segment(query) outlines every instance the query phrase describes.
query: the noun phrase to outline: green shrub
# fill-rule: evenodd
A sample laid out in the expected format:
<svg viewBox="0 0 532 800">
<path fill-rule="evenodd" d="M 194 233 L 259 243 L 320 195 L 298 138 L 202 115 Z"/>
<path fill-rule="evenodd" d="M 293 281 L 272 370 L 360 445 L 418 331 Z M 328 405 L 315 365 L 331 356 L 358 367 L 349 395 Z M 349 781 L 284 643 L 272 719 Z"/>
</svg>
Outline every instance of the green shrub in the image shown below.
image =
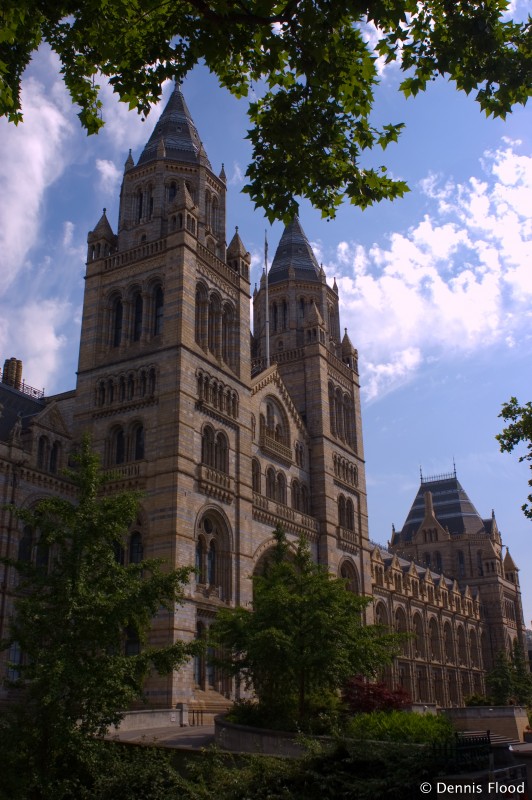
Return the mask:
<svg viewBox="0 0 532 800">
<path fill-rule="evenodd" d="M 399 711 L 385 712 L 382 711 L 355 715 L 346 725 L 346 735 L 353 738 L 402 743 L 424 743 L 441 742 L 452 739 L 454 731 L 450 722 L 445 716 L 428 714 L 419 714 L 411 712 Z"/>
<path fill-rule="evenodd" d="M 493 699 L 487 696 L 479 694 L 472 694 L 465 698 L 464 701 L 465 706 L 470 707 L 481 707 L 493 705 Z"/>
</svg>

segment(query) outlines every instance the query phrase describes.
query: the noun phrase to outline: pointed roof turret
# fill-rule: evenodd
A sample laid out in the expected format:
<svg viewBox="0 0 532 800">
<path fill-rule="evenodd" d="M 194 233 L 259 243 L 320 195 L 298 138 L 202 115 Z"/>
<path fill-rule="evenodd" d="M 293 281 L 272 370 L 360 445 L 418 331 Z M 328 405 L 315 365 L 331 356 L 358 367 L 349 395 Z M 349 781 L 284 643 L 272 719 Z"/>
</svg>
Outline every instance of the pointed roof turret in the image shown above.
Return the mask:
<svg viewBox="0 0 532 800">
<path fill-rule="evenodd" d="M 126 172 L 133 167 L 134 167 L 134 161 L 132 155 L 132 151 L 130 147 L 129 152 L 129 153 L 124 165 L 124 172 Z"/>
<path fill-rule="evenodd" d="M 196 128 L 181 91 L 180 86 L 176 83 L 167 104 L 160 117 L 138 161 L 139 165 L 155 159 L 163 153 L 165 158 L 199 164 L 211 168 L 209 160 L 201 142 Z"/>
<path fill-rule="evenodd" d="M 93 231 L 89 232 L 88 237 L 90 241 L 100 239 L 106 239 L 110 241 L 114 241 L 115 235 L 111 227 L 106 214 L 106 208 L 104 208 L 103 213 Z"/>
<path fill-rule="evenodd" d="M 320 269 L 318 263 L 297 216 L 285 228 L 275 254 L 269 274 L 269 283 L 275 283 L 289 279 L 289 269 L 294 269 L 295 279 L 320 282 Z"/>
<path fill-rule="evenodd" d="M 235 228 L 235 233 L 228 247 L 227 252 L 227 256 L 237 257 L 239 256 L 245 258 L 250 256 L 240 237 L 238 230 L 238 225 Z"/>
</svg>

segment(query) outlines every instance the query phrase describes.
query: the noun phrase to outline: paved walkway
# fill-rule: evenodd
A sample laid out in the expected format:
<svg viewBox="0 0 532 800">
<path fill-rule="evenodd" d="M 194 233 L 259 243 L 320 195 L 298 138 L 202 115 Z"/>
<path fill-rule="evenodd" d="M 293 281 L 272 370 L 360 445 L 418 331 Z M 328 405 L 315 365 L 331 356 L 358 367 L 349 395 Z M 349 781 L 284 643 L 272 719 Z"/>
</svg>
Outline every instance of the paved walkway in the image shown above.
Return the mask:
<svg viewBox="0 0 532 800">
<path fill-rule="evenodd" d="M 205 748 L 214 742 L 214 724 L 201 726 L 181 727 L 175 725 L 157 728 L 136 729 L 116 732 L 109 738 L 115 738 L 121 741 L 149 744 L 155 743 L 165 747 L 191 750 Z"/>
</svg>

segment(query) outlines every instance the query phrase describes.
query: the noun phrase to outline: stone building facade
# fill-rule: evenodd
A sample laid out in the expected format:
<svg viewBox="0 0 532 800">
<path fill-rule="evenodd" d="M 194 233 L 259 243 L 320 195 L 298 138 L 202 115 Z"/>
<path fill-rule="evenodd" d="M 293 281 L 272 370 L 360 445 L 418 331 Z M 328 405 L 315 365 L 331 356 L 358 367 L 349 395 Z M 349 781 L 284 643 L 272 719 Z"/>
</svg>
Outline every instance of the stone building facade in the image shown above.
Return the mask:
<svg viewBox="0 0 532 800">
<path fill-rule="evenodd" d="M 346 331 L 341 334 L 338 287 L 329 285 L 297 218 L 285 228 L 269 272 L 253 293 L 253 336 L 250 332 L 250 257 L 237 230 L 227 247 L 225 226 L 226 176 L 212 168 L 180 90 L 177 86 L 136 164 L 130 153 L 125 164 L 117 232 L 113 231 L 105 212 L 88 238 L 87 267 L 77 385 L 74 391 L 49 398 L 25 385 L 17 361 L 6 361 L 0 385 L 0 490 L 3 501 L 30 506 L 49 493 L 72 494 L 60 472 L 73 442 L 87 430 L 106 467 L 114 469 L 117 488 L 136 488 L 144 493 L 139 515 L 128 534 L 124 558 L 162 557 L 174 566 L 196 564 L 196 576 L 187 588 L 185 606 L 157 615 L 151 634 L 153 643 L 201 637 L 220 607 L 251 602 L 252 576 L 273 543 L 272 530 L 279 522 L 291 537 L 306 536 L 315 559 L 346 580 L 349 589 L 373 597 L 366 619 L 414 633 L 387 678 L 405 686 L 418 701 L 460 704 L 466 694 L 483 690 L 484 674 L 496 650 L 523 636 L 517 569 L 507 554 L 504 559 L 495 519 L 460 531 L 440 519 L 434 483 L 422 482 L 420 492 L 427 509 L 421 520 L 414 513 L 386 550 L 369 540 L 357 353 Z M 200 658 L 170 677 L 150 679 L 145 691 L 151 706 L 172 707 L 183 701 L 193 708 L 216 709 L 231 693 L 231 686 Z M 39 553 L 33 532 L 21 529 L 7 510 L 0 511 L 1 554 Z M 13 574 L 3 569 L 0 614 L 5 631 L 16 587 Z M 266 358 L 268 325 L 271 359 Z M 24 655 L 11 652 L 12 663 Z"/>
</svg>

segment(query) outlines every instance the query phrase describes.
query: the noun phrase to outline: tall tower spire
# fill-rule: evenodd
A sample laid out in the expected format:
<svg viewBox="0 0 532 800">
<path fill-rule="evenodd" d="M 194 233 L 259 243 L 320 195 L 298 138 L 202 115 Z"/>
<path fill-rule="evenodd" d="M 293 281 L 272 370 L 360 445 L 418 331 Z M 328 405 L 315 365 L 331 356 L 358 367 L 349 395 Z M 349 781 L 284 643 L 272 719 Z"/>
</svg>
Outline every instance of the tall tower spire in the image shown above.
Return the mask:
<svg viewBox="0 0 532 800">
<path fill-rule="evenodd" d="M 162 143 L 164 146 L 165 157 L 173 160 L 190 162 L 212 168 L 184 98 L 180 86 L 176 83 L 169 99 L 138 161 L 139 166 L 157 158 Z"/>
</svg>

